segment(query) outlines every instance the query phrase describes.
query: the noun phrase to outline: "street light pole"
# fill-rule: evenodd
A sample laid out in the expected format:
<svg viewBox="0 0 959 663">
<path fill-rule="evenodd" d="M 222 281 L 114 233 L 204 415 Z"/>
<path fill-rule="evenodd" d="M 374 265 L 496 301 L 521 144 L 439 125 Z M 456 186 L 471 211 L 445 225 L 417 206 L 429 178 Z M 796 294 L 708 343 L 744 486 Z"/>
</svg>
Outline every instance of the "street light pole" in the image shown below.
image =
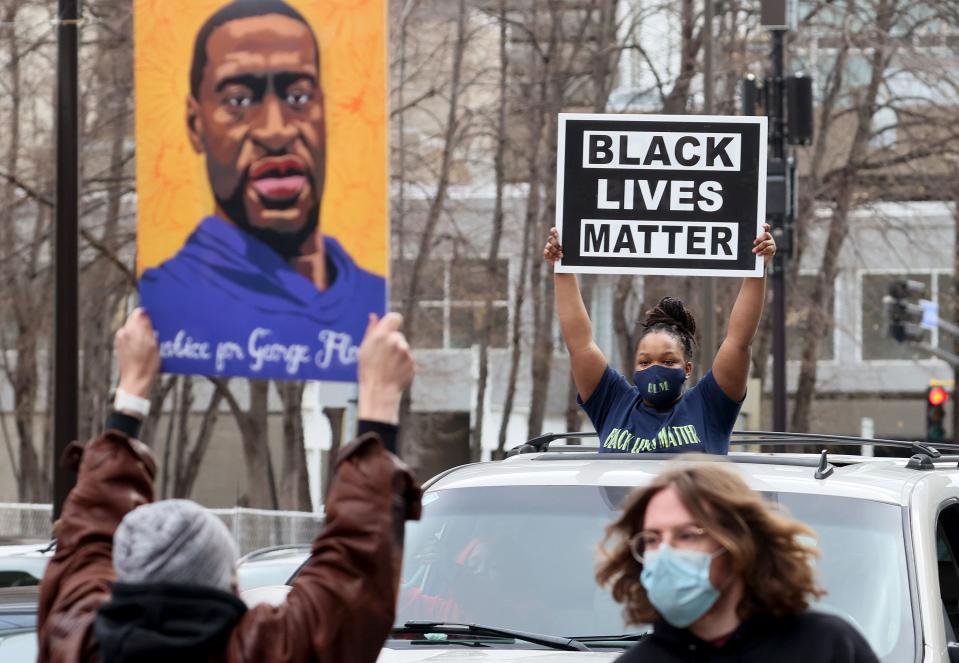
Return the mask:
<svg viewBox="0 0 959 663">
<path fill-rule="evenodd" d="M 780 250 L 774 258 L 770 277 L 773 295 L 773 431 L 785 431 L 787 426 L 786 344 L 786 299 L 785 287 L 786 251 Z M 770 106 L 771 132 L 771 159 L 785 167 L 784 84 L 784 29 L 772 29 L 772 36 L 772 87 L 767 98 Z M 785 243 L 785 214 L 769 219 L 778 244 L 782 247 Z"/>
<path fill-rule="evenodd" d="M 60 464 L 65 448 L 77 437 L 78 415 L 78 211 L 79 182 L 78 169 L 78 55 L 79 0 L 59 0 L 56 110 L 56 220 L 54 254 L 55 282 L 54 396 L 53 409 L 54 446 L 53 489 L 53 519 L 58 518 L 67 495 L 75 483 L 75 474 Z"/>
</svg>

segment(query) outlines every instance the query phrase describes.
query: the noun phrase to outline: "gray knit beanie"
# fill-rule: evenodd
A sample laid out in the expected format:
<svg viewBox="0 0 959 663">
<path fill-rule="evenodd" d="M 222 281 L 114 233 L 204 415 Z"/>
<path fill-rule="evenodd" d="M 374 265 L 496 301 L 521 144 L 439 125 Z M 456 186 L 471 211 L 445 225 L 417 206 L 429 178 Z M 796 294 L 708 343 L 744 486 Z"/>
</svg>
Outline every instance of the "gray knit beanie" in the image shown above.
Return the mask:
<svg viewBox="0 0 959 663">
<path fill-rule="evenodd" d="M 227 527 L 215 516 L 191 500 L 175 499 L 155 502 L 138 507 L 124 517 L 114 535 L 113 560 L 119 582 L 134 583 L 154 583 L 161 582 L 207 586 L 230 592 L 238 554 L 237 548 Z"/>
</svg>

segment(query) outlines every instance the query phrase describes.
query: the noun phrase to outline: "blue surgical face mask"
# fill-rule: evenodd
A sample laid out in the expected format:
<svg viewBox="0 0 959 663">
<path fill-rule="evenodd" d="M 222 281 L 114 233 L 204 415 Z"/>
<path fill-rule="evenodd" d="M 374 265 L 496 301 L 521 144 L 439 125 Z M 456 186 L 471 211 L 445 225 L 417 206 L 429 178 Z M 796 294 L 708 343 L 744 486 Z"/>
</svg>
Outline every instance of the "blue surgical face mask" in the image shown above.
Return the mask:
<svg viewBox="0 0 959 663">
<path fill-rule="evenodd" d="M 634 372 L 634 384 L 639 388 L 643 398 L 656 407 L 665 407 L 680 397 L 686 377 L 685 370 L 681 368 L 670 368 L 660 365 L 652 365 L 647 368 Z"/>
<path fill-rule="evenodd" d="M 685 628 L 699 619 L 714 605 L 721 592 L 714 587 L 709 578 L 711 561 L 725 550 L 712 554 L 696 551 L 678 550 L 664 544 L 655 551 L 646 553 L 640 579 L 651 604 L 668 623 L 678 628 Z"/>
</svg>

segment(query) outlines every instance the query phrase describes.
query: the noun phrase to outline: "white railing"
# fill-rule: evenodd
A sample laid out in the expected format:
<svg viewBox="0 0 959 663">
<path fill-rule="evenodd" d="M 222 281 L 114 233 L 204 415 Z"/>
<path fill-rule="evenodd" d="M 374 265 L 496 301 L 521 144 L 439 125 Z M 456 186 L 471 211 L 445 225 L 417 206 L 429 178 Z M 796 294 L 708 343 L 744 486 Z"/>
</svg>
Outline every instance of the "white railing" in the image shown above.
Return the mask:
<svg viewBox="0 0 959 663">
<path fill-rule="evenodd" d="M 233 535 L 242 555 L 255 550 L 271 546 L 309 543 L 316 537 L 323 525 L 323 515 L 309 512 L 280 511 L 236 507 L 229 509 L 212 509 L 210 511 L 222 519 Z"/>
<path fill-rule="evenodd" d="M 323 523 L 323 515 L 306 512 L 280 511 L 236 507 L 227 509 L 211 509 L 229 528 L 242 554 L 270 546 L 310 543 L 319 532 Z M 51 533 L 51 504 L 0 503 L 0 541 L 38 541 L 49 540 Z"/>
</svg>

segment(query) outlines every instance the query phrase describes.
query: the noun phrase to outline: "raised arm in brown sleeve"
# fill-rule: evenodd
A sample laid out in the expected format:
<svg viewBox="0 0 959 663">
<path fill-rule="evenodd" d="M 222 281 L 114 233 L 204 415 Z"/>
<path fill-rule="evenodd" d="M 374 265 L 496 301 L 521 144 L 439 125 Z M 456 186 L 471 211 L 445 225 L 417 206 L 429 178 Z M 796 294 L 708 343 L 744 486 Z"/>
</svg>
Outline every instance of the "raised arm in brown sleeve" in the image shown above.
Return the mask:
<svg viewBox="0 0 959 663">
<path fill-rule="evenodd" d="M 39 662 L 76 662 L 94 660 L 99 649 L 93 637 L 93 622 L 99 607 L 111 597 L 110 584 L 115 578 L 112 562 L 112 541 L 114 532 L 125 514 L 142 504 L 153 501 L 156 465 L 147 446 L 117 431 L 108 430 L 103 436 L 85 446 L 82 454 L 77 483 L 66 499 L 60 518 L 56 525 L 57 548 L 42 578 L 38 618 Z"/>
<path fill-rule="evenodd" d="M 419 519 L 421 492 L 407 467 L 385 449 L 378 435 L 369 432 L 341 449 L 337 470 L 325 506 L 326 526 L 314 543 L 311 557 L 297 577 L 285 603 L 277 607 L 261 605 L 247 612 L 231 635 L 227 659 L 246 662 L 305 661 L 365 663 L 375 661 L 394 621 L 402 554 L 405 519 Z"/>
</svg>

